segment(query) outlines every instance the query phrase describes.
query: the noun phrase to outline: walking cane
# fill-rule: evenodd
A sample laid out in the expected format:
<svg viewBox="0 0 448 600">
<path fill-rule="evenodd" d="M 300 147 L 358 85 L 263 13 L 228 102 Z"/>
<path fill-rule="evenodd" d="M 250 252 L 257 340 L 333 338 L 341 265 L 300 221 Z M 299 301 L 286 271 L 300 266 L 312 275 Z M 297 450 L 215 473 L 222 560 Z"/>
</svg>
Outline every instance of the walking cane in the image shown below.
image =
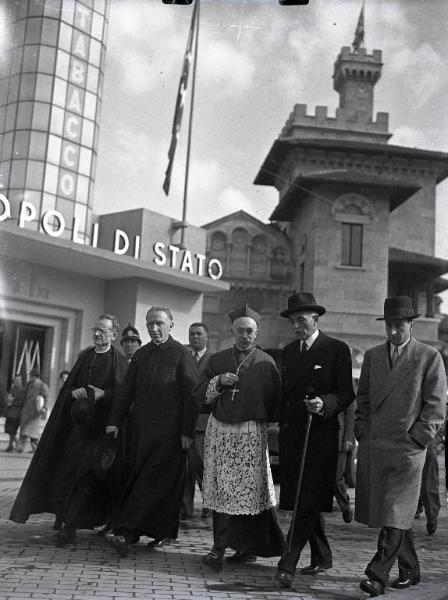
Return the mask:
<svg viewBox="0 0 448 600">
<path fill-rule="evenodd" d="M 302 454 L 297 485 L 294 505 L 293 514 L 290 526 L 290 534 L 288 537 L 288 552 L 291 552 L 292 548 L 292 541 L 296 518 L 298 506 L 302 483 L 305 460 L 309 436 L 310 429 L 312 421 L 313 414 L 308 411 L 306 428 L 304 441 L 302 450 Z M 307 398 L 311 397 L 307 393 Z"/>
</svg>

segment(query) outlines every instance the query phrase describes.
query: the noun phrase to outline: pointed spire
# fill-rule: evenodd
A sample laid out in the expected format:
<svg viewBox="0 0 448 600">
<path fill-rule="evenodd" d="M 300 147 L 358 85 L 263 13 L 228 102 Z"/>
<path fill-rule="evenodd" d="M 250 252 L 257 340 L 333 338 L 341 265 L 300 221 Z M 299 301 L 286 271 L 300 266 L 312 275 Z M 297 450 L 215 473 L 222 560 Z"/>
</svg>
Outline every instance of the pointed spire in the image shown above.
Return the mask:
<svg viewBox="0 0 448 600">
<path fill-rule="evenodd" d="M 353 51 L 357 53 L 362 45 L 363 47 L 364 37 L 364 2 L 363 2 L 359 16 L 355 32 L 354 39 L 352 43 Z"/>
</svg>

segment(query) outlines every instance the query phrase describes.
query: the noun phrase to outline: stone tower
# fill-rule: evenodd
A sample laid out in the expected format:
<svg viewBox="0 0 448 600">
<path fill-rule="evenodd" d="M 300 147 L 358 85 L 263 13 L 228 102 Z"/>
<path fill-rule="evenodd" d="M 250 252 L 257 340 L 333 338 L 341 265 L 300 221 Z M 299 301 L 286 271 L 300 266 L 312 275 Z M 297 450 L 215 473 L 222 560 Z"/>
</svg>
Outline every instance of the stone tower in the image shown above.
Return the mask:
<svg viewBox="0 0 448 600">
<path fill-rule="evenodd" d="M 327 106 L 318 106 L 313 114 L 308 114 L 306 105 L 297 103 L 265 159 L 255 180 L 255 184 L 275 186 L 279 193 L 279 200 L 270 220 L 283 222 L 292 243 L 293 276 L 292 287 L 313 292 L 318 301 L 329 308 L 325 320 L 325 329 L 346 340 L 350 345 L 364 349 L 382 340 L 383 330 L 373 317 L 381 313 L 384 297 L 389 294 L 408 294 L 413 296 L 415 307 L 428 318 L 420 321 L 421 339 L 437 339 L 437 323 L 433 316 L 434 281 L 445 267 L 434 258 L 435 206 L 435 185 L 448 175 L 448 155 L 389 144 L 388 113 L 380 112 L 374 118 L 374 87 L 381 77 L 382 53 L 376 49 L 370 55 L 365 48 L 342 47 L 334 65 L 333 84 L 339 95 L 339 105 L 334 116 L 328 116 Z M 408 269 L 413 261 L 414 269 Z"/>
</svg>

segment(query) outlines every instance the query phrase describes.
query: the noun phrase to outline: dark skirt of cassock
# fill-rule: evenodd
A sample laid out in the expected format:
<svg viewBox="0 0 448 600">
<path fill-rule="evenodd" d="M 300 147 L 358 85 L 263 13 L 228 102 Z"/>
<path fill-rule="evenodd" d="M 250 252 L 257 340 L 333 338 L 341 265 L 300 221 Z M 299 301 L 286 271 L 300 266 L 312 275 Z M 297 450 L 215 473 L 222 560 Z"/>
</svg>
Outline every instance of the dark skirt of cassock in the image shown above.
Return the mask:
<svg viewBox="0 0 448 600">
<path fill-rule="evenodd" d="M 130 531 L 136 536 L 144 535 L 159 540 L 165 538 L 177 538 L 180 513 L 186 474 L 186 462 L 187 452 L 181 448 L 179 436 L 172 438 L 145 441 L 145 455 L 139 458 L 126 484 L 113 525 L 115 531 L 126 530 Z"/>
<path fill-rule="evenodd" d="M 281 556 L 284 550 L 285 540 L 283 533 L 280 527 L 277 513 L 275 508 L 271 508 L 256 515 L 230 515 L 229 520 L 227 542 L 227 546 L 243 553 L 249 553 L 256 556 L 265 557 Z"/>
<path fill-rule="evenodd" d="M 67 442 L 62 451 L 56 469 L 57 475 L 54 479 L 51 488 L 51 494 L 53 509 L 57 517 L 56 528 L 63 522 L 72 527 L 89 529 L 105 523 L 112 508 L 112 496 L 109 482 L 107 478 L 99 478 L 96 464 L 98 460 L 97 453 L 101 438 L 88 436 L 88 430 L 75 425 L 67 437 Z"/>
</svg>

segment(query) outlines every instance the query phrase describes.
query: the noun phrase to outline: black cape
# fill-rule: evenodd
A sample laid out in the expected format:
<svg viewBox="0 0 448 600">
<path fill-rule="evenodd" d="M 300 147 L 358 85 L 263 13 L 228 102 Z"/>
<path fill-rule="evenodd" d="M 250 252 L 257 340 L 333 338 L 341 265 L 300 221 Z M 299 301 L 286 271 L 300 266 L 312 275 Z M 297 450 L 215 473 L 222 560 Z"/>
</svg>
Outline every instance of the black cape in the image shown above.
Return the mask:
<svg viewBox="0 0 448 600">
<path fill-rule="evenodd" d="M 75 426 L 70 415 L 72 403 L 71 391 L 88 353 L 93 350 L 89 347 L 81 352 L 66 381 L 60 391 L 36 450 L 14 503 L 10 515 L 10 520 L 19 523 L 25 523 L 31 514 L 44 513 L 44 512 L 56 514 L 57 521 L 60 517 L 61 505 L 65 499 L 55 498 L 52 491 L 57 485 L 57 479 L 63 469 L 63 464 L 55 465 L 55 461 L 67 451 L 67 440 L 72 439 Z M 113 376 L 114 386 L 124 378 L 128 365 L 127 359 L 112 347 Z M 106 521 L 108 514 L 96 514 L 95 519 L 99 524 Z M 113 393 L 113 389 L 107 391 L 107 399 L 111 401 Z M 106 512 L 98 505 L 98 513 Z M 98 442 L 102 441 L 103 433 L 98 438 Z M 95 452 L 93 447 L 88 450 Z M 84 456 L 80 455 L 81 461 Z"/>
</svg>

